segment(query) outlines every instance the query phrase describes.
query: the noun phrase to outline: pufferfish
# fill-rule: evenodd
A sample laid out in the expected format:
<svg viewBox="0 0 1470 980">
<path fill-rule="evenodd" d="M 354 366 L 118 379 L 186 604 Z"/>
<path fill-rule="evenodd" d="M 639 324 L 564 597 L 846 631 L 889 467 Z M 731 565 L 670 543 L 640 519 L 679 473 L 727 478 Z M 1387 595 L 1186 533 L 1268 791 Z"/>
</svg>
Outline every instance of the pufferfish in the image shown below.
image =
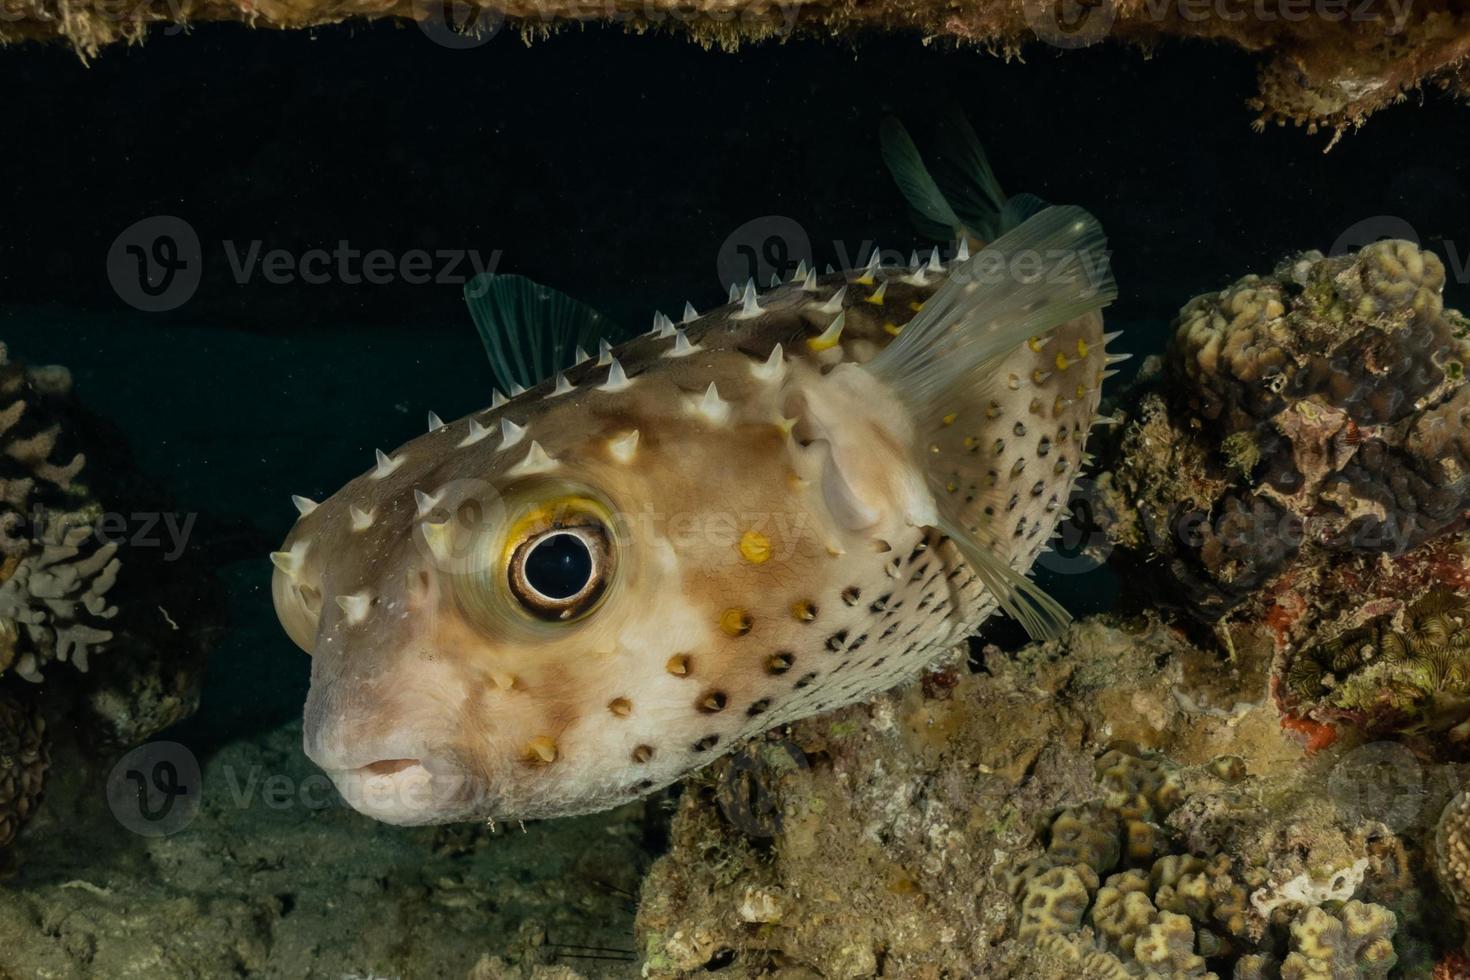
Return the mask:
<svg viewBox="0 0 1470 980">
<path fill-rule="evenodd" d="M 749 284 L 718 310 L 655 319 L 652 331 L 586 356 L 579 347 L 607 323 L 579 303 L 511 275 L 472 282 L 466 294 L 499 377 L 514 382 L 485 409 L 448 424 L 431 414 L 429 431 L 392 451 L 321 504 L 295 497 L 301 516 L 274 560 L 274 605 L 287 634 L 313 657 L 303 747 L 353 807 L 393 824 L 555 817 L 608 809 L 672 783 L 761 731 L 870 697 L 912 677 L 1001 609 L 1038 636 L 1056 633 L 1068 615 L 1025 576 L 1065 509 L 1110 360 L 1099 310 L 1116 296 L 1099 223 L 1083 209 L 1002 197 L 985 169 L 970 199 L 1001 204 L 952 207 L 900 128 L 886 128 L 884 154 L 919 217 L 962 238 L 952 259 L 920 259 L 821 275 L 808 269 L 762 293 Z M 985 229 L 995 237 L 972 253 L 966 241 Z"/>
</svg>

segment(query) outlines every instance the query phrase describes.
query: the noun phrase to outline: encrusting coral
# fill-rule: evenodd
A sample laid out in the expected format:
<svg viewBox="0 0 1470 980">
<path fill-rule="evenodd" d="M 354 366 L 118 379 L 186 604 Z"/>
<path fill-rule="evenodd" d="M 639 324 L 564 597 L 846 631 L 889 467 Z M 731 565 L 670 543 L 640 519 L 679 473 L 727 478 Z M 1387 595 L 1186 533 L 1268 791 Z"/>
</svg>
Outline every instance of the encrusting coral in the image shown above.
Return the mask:
<svg viewBox="0 0 1470 980">
<path fill-rule="evenodd" d="M 1433 864 L 1435 875 L 1442 889 L 1450 900 L 1461 923 L 1466 929 L 1470 929 L 1470 792 L 1461 792 L 1446 805 L 1437 823 L 1433 845 Z"/>
<path fill-rule="evenodd" d="M 0 690 L 0 852 L 10 845 L 38 802 L 42 791 L 48 758 L 44 735 L 45 723 L 34 703 Z"/>
<path fill-rule="evenodd" d="M 1222 662 L 1150 617 L 1141 622 L 1102 618 L 1077 623 L 1060 641 L 1005 654 L 991 647 L 979 675 L 950 667 L 903 691 L 773 734 L 751 758 L 784 760 L 768 767 L 730 759 L 688 790 L 673 824 L 671 849 L 645 881 L 638 923 L 647 976 L 686 976 L 707 969 L 750 978 L 776 966 L 824 977 L 1216 977 L 1311 980 L 1384 977 L 1398 959 L 1419 968 L 1428 962 L 1420 939 L 1430 914 L 1413 902 L 1404 840 L 1372 814 L 1343 808 L 1330 794 L 1321 768 L 1301 765 L 1301 747 L 1282 728 L 1268 689 L 1269 641 Z M 779 817 L 753 821 L 721 791 L 732 779 Z M 748 789 L 753 764 L 760 791 Z"/>
</svg>

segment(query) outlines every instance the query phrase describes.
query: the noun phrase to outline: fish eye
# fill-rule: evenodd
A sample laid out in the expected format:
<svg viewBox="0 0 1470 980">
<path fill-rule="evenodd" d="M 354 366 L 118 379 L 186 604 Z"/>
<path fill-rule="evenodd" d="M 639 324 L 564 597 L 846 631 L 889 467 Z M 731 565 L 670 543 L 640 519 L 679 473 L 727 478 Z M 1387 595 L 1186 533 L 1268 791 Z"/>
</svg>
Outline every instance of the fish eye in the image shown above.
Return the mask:
<svg viewBox="0 0 1470 980">
<path fill-rule="evenodd" d="M 606 588 L 609 547 L 606 529 L 598 522 L 553 527 L 530 536 L 514 548 L 508 570 L 510 592 L 528 612 L 541 619 L 566 622 L 586 614 L 596 605 Z"/>
</svg>

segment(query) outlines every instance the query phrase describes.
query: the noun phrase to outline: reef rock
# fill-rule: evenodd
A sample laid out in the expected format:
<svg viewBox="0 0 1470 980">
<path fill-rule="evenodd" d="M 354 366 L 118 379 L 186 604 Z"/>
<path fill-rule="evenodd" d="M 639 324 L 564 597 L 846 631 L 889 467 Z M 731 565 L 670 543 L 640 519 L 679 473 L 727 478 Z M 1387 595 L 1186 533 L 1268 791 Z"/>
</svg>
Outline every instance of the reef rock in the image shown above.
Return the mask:
<svg viewBox="0 0 1470 980">
<path fill-rule="evenodd" d="M 30 699 L 0 691 L 0 853 L 10 845 L 40 799 L 48 762 L 44 720 Z"/>
<path fill-rule="evenodd" d="M 354 20 L 390 18 L 416 22 L 429 36 L 451 44 L 458 30 L 483 37 L 508 25 L 528 38 L 589 21 L 617 23 L 633 31 L 678 28 L 702 43 L 734 48 L 742 43 L 799 32 L 825 37 L 883 30 L 951 40 L 1011 55 L 1035 41 L 1070 50 L 1114 40 L 1149 48 L 1169 39 L 1192 38 L 1233 44 L 1259 58 L 1258 126 L 1271 121 L 1344 131 L 1384 106 L 1403 101 L 1418 88 L 1431 85 L 1463 95 L 1470 87 L 1464 65 L 1470 46 L 1470 14 L 1448 0 L 1422 2 L 1301 4 L 1288 0 L 1216 7 L 1193 0 L 1161 4 L 1124 0 L 1077 3 L 986 0 L 881 2 L 832 4 L 810 0 L 776 3 L 760 0 L 608 0 L 594 5 L 574 0 L 475 0 L 446 8 L 416 0 L 149 0 L 121 7 L 107 0 L 11 0 L 0 23 L 0 42 L 39 38 L 63 38 L 88 58 L 110 43 L 141 40 L 153 24 L 176 25 L 212 21 L 242 22 L 256 27 L 303 28 Z"/>
<path fill-rule="evenodd" d="M 1286 261 L 1271 276 L 1247 276 L 1218 293 L 1197 297 L 1181 310 L 1165 357 L 1152 360 L 1122 403 L 1131 406 L 1117 434 L 1097 451 L 1104 461 L 1091 504 L 1117 566 L 1132 581 L 1147 581 L 1165 601 L 1225 633 L 1236 623 L 1269 628 L 1277 641 L 1277 693 L 1292 715 L 1318 723 L 1347 721 L 1373 732 L 1450 731 L 1469 716 L 1470 632 L 1462 629 L 1460 594 L 1470 582 L 1464 529 L 1470 509 L 1470 388 L 1465 379 L 1470 321 L 1442 303 L 1445 269 L 1437 257 L 1406 241 L 1382 241 L 1342 257 L 1308 253 Z"/>
<path fill-rule="evenodd" d="M 645 881 L 637 927 L 648 976 L 675 977 L 718 968 L 733 976 L 781 975 L 855 978 L 876 976 L 1345 978 L 1384 977 L 1397 964 L 1429 969 L 1431 920 L 1412 883 L 1428 830 L 1420 820 L 1385 821 L 1329 775 L 1354 762 L 1343 744 L 1304 758 L 1299 740 L 1283 728 L 1270 692 L 1271 643 L 1259 642 L 1229 659 L 1199 650 L 1152 616 L 1130 622 L 1104 617 L 1077 624 L 1058 642 L 1028 646 L 1012 657 L 988 647 L 980 674 L 952 668 L 870 703 L 781 730 L 715 766 L 689 789 L 673 822 L 671 849 Z"/>
</svg>

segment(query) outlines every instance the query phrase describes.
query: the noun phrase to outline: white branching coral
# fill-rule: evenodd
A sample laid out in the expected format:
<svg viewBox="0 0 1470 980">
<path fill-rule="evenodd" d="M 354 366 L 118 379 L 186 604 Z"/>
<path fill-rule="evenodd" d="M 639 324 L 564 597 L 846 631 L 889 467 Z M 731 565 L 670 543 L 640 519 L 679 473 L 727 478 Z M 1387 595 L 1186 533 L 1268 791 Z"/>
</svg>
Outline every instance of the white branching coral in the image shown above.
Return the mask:
<svg viewBox="0 0 1470 980">
<path fill-rule="evenodd" d="M 75 481 L 86 463 L 81 453 L 56 461 L 61 425 L 47 410 L 46 401 L 70 393 L 70 375 L 61 368 L 28 369 L 10 360 L 5 346 L 0 343 L 0 558 L 0 677 L 8 670 L 29 681 L 40 682 L 44 666 L 53 661 L 67 662 L 86 672 L 90 654 L 113 637 L 104 624 L 117 613 L 106 601 L 120 568 L 115 545 L 98 542 L 92 532 L 95 507 Z"/>
</svg>

